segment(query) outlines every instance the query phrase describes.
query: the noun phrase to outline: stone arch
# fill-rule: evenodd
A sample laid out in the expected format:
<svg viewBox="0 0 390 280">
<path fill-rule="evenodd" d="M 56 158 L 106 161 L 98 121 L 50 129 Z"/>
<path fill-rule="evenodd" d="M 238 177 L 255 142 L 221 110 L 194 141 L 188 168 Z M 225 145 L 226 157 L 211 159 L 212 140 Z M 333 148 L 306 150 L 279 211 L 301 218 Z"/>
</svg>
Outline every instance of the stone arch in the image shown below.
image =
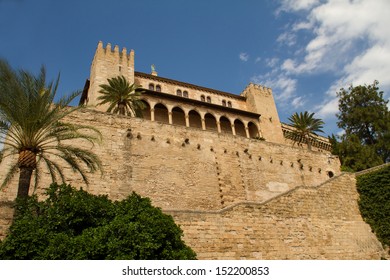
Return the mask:
<svg viewBox="0 0 390 280">
<path fill-rule="evenodd" d="M 177 125 L 179 125 L 186 126 L 186 122 L 185 113 L 180 107 L 174 107 L 172 110 L 172 124 Z"/>
<path fill-rule="evenodd" d="M 142 99 L 141 101 L 144 105 L 144 108 L 142 110 L 142 118 L 147 120 L 151 120 L 151 107 L 149 103 L 148 104 L 147 100 Z"/>
<path fill-rule="evenodd" d="M 256 138 L 260 137 L 259 129 L 258 128 L 256 124 L 251 121 L 249 121 L 248 124 L 248 129 L 250 138 Z"/>
<path fill-rule="evenodd" d="M 239 119 L 236 119 L 234 122 L 234 124 L 236 135 L 240 136 L 247 137 L 244 123 Z"/>
<path fill-rule="evenodd" d="M 223 116 L 221 116 L 219 120 L 220 122 L 221 133 L 233 134 L 232 133 L 231 123 L 230 121 L 227 117 Z"/>
<path fill-rule="evenodd" d="M 204 117 L 205 121 L 206 130 L 218 131 L 217 122 L 215 117 L 210 113 L 206 113 Z"/>
<path fill-rule="evenodd" d="M 154 111 L 155 121 L 159 121 L 160 122 L 169 124 L 169 116 L 167 107 L 161 103 L 157 103 L 154 107 Z"/>
<path fill-rule="evenodd" d="M 191 127 L 202 128 L 202 122 L 200 114 L 196 111 L 194 110 L 190 110 L 188 114 L 189 118 L 189 126 Z"/>
</svg>

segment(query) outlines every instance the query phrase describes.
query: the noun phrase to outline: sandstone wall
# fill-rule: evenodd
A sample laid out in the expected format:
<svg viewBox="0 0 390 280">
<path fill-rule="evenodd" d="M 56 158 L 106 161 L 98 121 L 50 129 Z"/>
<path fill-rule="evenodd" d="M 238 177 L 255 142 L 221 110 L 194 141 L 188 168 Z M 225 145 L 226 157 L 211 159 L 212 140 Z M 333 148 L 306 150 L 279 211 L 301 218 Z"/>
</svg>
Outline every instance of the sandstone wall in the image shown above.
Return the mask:
<svg viewBox="0 0 390 280">
<path fill-rule="evenodd" d="M 11 225 L 14 211 L 13 206 L 14 205 L 13 202 L 5 201 L 1 201 L 0 199 L 0 240 L 4 239 L 7 233 L 7 231 L 10 226 Z"/>
<path fill-rule="evenodd" d="M 264 203 L 241 203 L 221 211 L 170 211 L 183 230 L 185 242 L 196 251 L 199 259 L 380 259 L 384 252 L 379 242 L 371 231 L 370 227 L 361 218 L 357 203 L 358 195 L 356 191 L 354 174 L 344 174 L 318 187 L 299 187 L 289 192 Z"/>
<path fill-rule="evenodd" d="M 93 146 L 80 142 L 75 144 L 93 149 L 103 162 L 104 174 L 89 174 L 90 184 L 86 187 L 79 175 L 73 173 L 69 167 L 63 167 L 70 184 L 81 187 L 95 194 L 107 194 L 113 199 L 122 199 L 133 191 L 152 199 L 153 204 L 172 214 L 184 230 L 186 242 L 195 249 L 201 259 L 238 259 L 243 258 L 286 259 L 353 259 L 378 258 L 379 246 L 375 238 L 370 233 L 369 227 L 362 221 L 356 204 L 357 196 L 353 177 L 344 175 L 318 188 L 314 188 L 340 173 L 338 159 L 324 153 L 308 151 L 304 149 L 210 131 L 203 131 L 198 128 L 178 126 L 134 118 L 117 116 L 97 111 L 83 110 L 68 117 L 68 121 L 98 127 L 103 135 L 102 144 Z M 17 179 L 16 175 L 13 182 L 0 192 L 1 210 L 0 225 L 3 236 L 12 215 L 8 203 L 16 197 Z M 43 173 L 41 184 L 33 191 L 41 195 L 50 182 L 49 174 Z M 4 178 L 7 167 L 13 159 L 7 156 L 0 164 L 0 181 Z"/>
<path fill-rule="evenodd" d="M 96 111 L 84 110 L 69 116 L 69 122 L 91 125 L 99 128 L 103 136 L 102 144 L 93 146 L 88 143 L 77 143 L 94 150 L 103 162 L 104 174 L 89 174 L 90 184 L 87 188 L 79 175 L 73 173 L 68 166 L 63 167 L 71 185 L 84 188 L 95 194 L 107 194 L 113 199 L 121 199 L 134 191 L 151 198 L 155 205 L 167 209 L 188 209 L 197 210 L 220 209 L 239 201 L 253 201 L 260 202 L 287 191 L 298 185 L 315 186 L 329 179 L 329 172 L 335 175 L 339 174 L 339 161 L 326 154 L 268 142 L 193 128 L 164 124 L 136 118 L 122 117 Z M 16 176 L 14 182 L 1 192 L 0 197 L 12 201 L 16 195 Z M 41 194 L 44 187 L 50 184 L 50 177 L 45 173 L 36 192 Z M 4 178 L 6 168 L 12 159 L 8 157 L 0 165 L 0 179 Z"/>
</svg>

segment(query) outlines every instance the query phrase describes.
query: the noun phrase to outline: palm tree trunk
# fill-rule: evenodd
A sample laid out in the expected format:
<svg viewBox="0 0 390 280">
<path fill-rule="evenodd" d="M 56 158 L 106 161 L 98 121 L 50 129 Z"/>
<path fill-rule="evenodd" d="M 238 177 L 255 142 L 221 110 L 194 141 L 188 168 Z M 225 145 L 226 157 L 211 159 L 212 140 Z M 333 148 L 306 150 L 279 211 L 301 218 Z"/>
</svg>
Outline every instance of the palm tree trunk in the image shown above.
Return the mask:
<svg viewBox="0 0 390 280">
<path fill-rule="evenodd" d="M 27 198 L 28 196 L 30 184 L 31 179 L 33 170 L 36 168 L 36 154 L 33 152 L 29 150 L 22 150 L 24 151 L 20 151 L 19 156 L 18 162 L 20 173 L 19 177 L 19 181 L 17 197 L 20 198 Z"/>
<path fill-rule="evenodd" d="M 121 115 L 125 115 L 126 113 L 125 109 L 125 105 L 121 103 L 118 104 L 119 114 Z"/>
<path fill-rule="evenodd" d="M 17 198 L 27 198 L 28 196 L 31 178 L 32 176 L 33 168 L 29 167 L 20 167 L 19 183 L 18 188 Z"/>
<path fill-rule="evenodd" d="M 311 140 L 310 136 L 306 135 L 306 141 L 308 149 L 310 152 L 312 149 L 311 144 L 310 140 Z"/>
</svg>

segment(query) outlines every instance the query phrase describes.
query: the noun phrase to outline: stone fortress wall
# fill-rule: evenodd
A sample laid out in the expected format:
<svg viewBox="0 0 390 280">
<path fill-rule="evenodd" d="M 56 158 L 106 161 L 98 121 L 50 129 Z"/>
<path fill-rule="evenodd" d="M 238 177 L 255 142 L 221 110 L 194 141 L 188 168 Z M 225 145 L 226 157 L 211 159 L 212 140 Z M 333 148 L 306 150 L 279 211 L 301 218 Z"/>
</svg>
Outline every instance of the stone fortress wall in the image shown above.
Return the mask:
<svg viewBox="0 0 390 280">
<path fill-rule="evenodd" d="M 91 69 L 91 76 L 88 94 L 83 94 L 82 101 L 90 106 L 69 116 L 67 121 L 96 127 L 102 132 L 103 140 L 101 144 L 92 146 L 88 143 L 79 142 L 74 144 L 93 149 L 103 162 L 104 174 L 89 174 L 90 184 L 86 188 L 81 178 L 65 166 L 64 170 L 69 183 L 95 194 L 106 194 L 112 199 L 122 199 L 134 191 L 143 196 L 150 197 L 154 205 L 173 215 L 176 221 L 183 227 L 186 242 L 195 249 L 200 259 L 254 259 L 258 258 L 275 259 L 306 259 L 313 258 L 336 259 L 364 259 L 379 258 L 381 251 L 380 245 L 360 216 L 357 206 L 354 176 L 341 174 L 339 160 L 319 145 L 315 151 L 309 151 L 303 146 L 294 146 L 285 139 L 270 89 L 251 84 L 239 96 L 159 77 L 155 73 L 149 74 L 134 72 L 134 50 L 129 55 L 125 49 L 120 54 L 118 46 L 111 52 L 111 46 L 104 47 L 99 43 Z M 143 119 L 105 113 L 103 108 L 94 108 L 97 102 L 97 85 L 121 73 L 130 80 L 143 85 L 145 91 L 142 97 L 146 105 Z M 0 238 L 9 224 L 9 204 L 16 196 L 17 186 L 16 179 L 0 193 L 0 208 L 4 214 L 0 219 Z M 47 172 L 35 192 L 41 195 L 50 181 Z M 0 181 L 4 178 L 6 168 L 12 159 L 7 157 L 0 164 Z"/>
<path fill-rule="evenodd" d="M 381 257 L 382 248 L 368 226 L 362 219 L 358 210 L 354 174 L 340 174 L 338 159 L 322 152 L 310 152 L 305 149 L 237 136 L 223 134 L 175 125 L 171 125 L 137 118 L 125 117 L 85 109 L 70 116 L 68 121 L 98 126 L 104 136 L 103 143 L 93 148 L 104 163 L 104 174 L 90 174 L 90 186 L 85 187 L 80 178 L 67 169 L 68 182 L 74 186 L 81 187 L 95 194 L 106 194 L 113 199 L 122 199 L 133 191 L 151 198 L 154 205 L 162 208 L 164 212 L 171 214 L 184 231 L 184 239 L 197 253 L 199 259 L 377 259 Z M 3 233 L 10 223 L 9 215 L 9 203 L 16 197 L 16 181 L 1 192 L 0 207 L 8 211 L 8 215 L 1 216 Z M 36 193 L 41 193 L 50 181 L 47 173 Z M 8 157 L 0 164 L 1 171 L 7 165 Z M 329 179 L 329 172 L 333 172 L 333 178 Z"/>
</svg>

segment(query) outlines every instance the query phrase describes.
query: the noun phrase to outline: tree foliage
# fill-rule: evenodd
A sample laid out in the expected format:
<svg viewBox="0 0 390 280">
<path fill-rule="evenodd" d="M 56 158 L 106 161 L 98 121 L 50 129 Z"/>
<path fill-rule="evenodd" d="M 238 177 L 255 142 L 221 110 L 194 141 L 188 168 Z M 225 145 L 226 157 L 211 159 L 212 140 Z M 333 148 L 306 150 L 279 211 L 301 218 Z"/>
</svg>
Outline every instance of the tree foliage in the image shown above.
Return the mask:
<svg viewBox="0 0 390 280">
<path fill-rule="evenodd" d="M 331 140 L 334 149 L 333 152 L 339 156 L 343 166 L 345 168 L 357 171 L 390 161 L 390 115 L 387 105 L 388 101 L 383 98 L 383 92 L 378 89 L 379 82 L 375 81 L 370 85 L 360 85 L 355 87 L 351 85 L 347 90 L 343 88 L 336 94 L 339 98 L 339 103 L 338 126 L 344 130 L 344 134 L 338 138 L 332 135 Z"/>
<path fill-rule="evenodd" d="M 0 144 L 4 144 L 3 158 L 18 155 L 18 159 L 10 166 L 2 187 L 6 185 L 19 170 L 19 178 L 18 197 L 27 197 L 32 176 L 35 170 L 35 186 L 38 182 L 43 168 L 47 168 L 54 182 L 59 179 L 64 181 L 64 175 L 60 166 L 58 160 L 65 162 L 76 172 L 80 174 L 87 184 L 86 170 L 93 172 L 101 169 L 101 164 L 99 159 L 91 149 L 84 149 L 71 144 L 74 140 L 81 139 L 90 143 L 92 148 L 94 143 L 100 140 L 101 136 L 99 131 L 92 127 L 78 124 L 71 124 L 64 122 L 64 118 L 80 107 L 69 107 L 70 102 L 80 94 L 80 92 L 74 92 L 70 96 L 61 98 L 58 102 L 54 102 L 59 83 L 59 78 L 54 82 L 46 83 L 46 72 L 44 66 L 38 75 L 34 75 L 24 70 L 13 70 L 6 61 L 0 59 Z"/>
<path fill-rule="evenodd" d="M 389 166 L 378 171 L 363 175 L 357 177 L 357 189 L 360 195 L 359 202 L 359 207 L 362 215 L 365 220 L 371 227 L 374 232 L 383 245 L 390 246 L 390 166 Z"/>
<path fill-rule="evenodd" d="M 130 84 L 126 78 L 123 75 L 107 79 L 108 84 L 104 84 L 100 85 L 101 90 L 98 92 L 102 94 L 97 99 L 101 101 L 98 105 L 108 104 L 107 112 L 112 112 L 116 114 L 125 115 L 130 115 L 140 117 L 142 117 L 142 110 L 144 107 L 144 103 L 139 99 L 141 95 L 140 87 L 134 84 Z"/>
<path fill-rule="evenodd" d="M 181 240 L 182 231 L 174 222 L 172 217 L 163 213 L 160 209 L 152 206 L 149 199 L 141 197 L 134 193 L 124 200 L 112 202 L 105 196 L 96 196 L 81 190 L 77 190 L 68 185 L 62 185 L 52 184 L 47 191 L 47 199 L 39 202 L 35 196 L 31 197 L 26 200 L 18 200 L 15 219 L 6 238 L 0 245 L 0 259 L 122 259 L 195 259 L 195 253 Z"/>
<path fill-rule="evenodd" d="M 291 122 L 289 123 L 294 129 L 294 139 L 299 143 L 303 142 L 307 144 L 309 150 L 311 150 L 311 138 L 319 132 L 323 132 L 322 130 L 324 122 L 320 119 L 314 118 L 314 113 L 310 113 L 306 111 L 304 113 L 300 112 L 299 114 L 295 113 L 287 119 Z"/>
</svg>

